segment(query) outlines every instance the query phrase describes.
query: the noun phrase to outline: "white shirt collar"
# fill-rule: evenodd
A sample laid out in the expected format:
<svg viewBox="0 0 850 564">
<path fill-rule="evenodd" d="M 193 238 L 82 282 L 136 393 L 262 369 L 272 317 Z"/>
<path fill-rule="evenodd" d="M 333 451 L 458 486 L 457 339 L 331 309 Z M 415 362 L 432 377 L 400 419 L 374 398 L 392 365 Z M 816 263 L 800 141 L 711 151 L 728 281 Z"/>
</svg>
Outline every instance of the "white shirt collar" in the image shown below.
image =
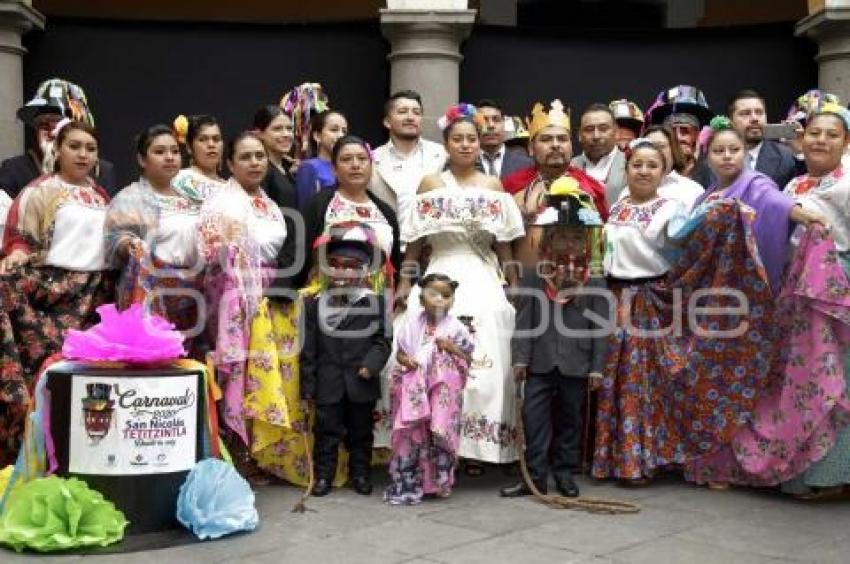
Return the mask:
<svg viewBox="0 0 850 564">
<path fill-rule="evenodd" d="M 398 161 L 403 161 L 411 159 L 418 155 L 422 155 L 424 151 L 424 146 L 421 138 L 419 138 L 415 147 L 410 153 L 406 154 L 401 153 L 396 147 L 392 139 L 389 140 L 388 145 L 388 153 L 393 160 Z"/>
<path fill-rule="evenodd" d="M 588 175 L 600 182 L 605 183 L 610 172 L 616 152 L 618 151 L 617 147 L 615 146 L 610 153 L 598 160 L 595 164 L 590 161 L 585 153 L 585 157 L 587 164 L 585 171 Z"/>
<path fill-rule="evenodd" d="M 763 146 L 764 142 L 763 141 L 751 149 L 747 150 L 750 156 L 752 161 L 752 166 L 754 170 L 757 161 L 761 150 Z"/>
</svg>

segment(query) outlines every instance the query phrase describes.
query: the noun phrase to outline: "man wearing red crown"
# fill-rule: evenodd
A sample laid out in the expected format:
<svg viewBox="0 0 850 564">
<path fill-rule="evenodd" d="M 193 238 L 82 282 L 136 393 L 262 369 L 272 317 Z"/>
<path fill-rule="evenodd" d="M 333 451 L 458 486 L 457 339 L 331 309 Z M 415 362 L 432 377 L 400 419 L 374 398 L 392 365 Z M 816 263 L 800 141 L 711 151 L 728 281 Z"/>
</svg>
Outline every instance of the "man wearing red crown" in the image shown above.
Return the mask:
<svg viewBox="0 0 850 564">
<path fill-rule="evenodd" d="M 548 114 L 541 103 L 535 104 L 529 124 L 529 152 L 535 161 L 534 165 L 517 171 L 503 180 L 504 189 L 513 195 L 524 216 L 526 227 L 526 236 L 514 242 L 514 256 L 525 265 L 536 264 L 540 230 L 531 228 L 539 211 L 545 207 L 545 195 L 553 182 L 562 177 L 571 178 L 581 190 L 590 195 L 603 220 L 607 220 L 608 210 L 605 195 L 605 186 L 579 169 L 569 165 L 572 154 L 570 119 L 561 101 L 556 99 L 552 103 Z"/>
</svg>

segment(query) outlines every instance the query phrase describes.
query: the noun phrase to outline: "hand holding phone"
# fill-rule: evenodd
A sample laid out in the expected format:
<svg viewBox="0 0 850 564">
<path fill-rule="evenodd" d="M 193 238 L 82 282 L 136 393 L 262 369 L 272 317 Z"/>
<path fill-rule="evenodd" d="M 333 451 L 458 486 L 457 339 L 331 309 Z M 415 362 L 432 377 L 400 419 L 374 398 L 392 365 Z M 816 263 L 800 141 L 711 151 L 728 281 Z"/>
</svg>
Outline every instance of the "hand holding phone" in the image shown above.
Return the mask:
<svg viewBox="0 0 850 564">
<path fill-rule="evenodd" d="M 767 140 L 791 140 L 796 139 L 798 135 L 796 126 L 792 123 L 780 123 L 776 124 L 767 124 L 763 126 L 763 138 Z"/>
</svg>

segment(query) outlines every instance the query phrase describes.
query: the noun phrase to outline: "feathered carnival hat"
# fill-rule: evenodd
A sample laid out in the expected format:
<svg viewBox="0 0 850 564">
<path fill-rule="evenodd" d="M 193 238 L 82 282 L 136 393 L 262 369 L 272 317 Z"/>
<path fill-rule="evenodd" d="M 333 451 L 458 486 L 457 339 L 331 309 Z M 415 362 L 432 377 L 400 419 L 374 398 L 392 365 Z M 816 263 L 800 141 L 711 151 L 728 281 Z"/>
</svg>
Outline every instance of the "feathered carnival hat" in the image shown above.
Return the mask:
<svg viewBox="0 0 850 564">
<path fill-rule="evenodd" d="M 529 137 L 533 139 L 542 129 L 551 126 L 564 127 L 567 131 L 571 131 L 570 118 L 570 114 L 569 109 L 565 109 L 562 103 L 558 98 L 552 101 L 549 112 L 546 112 L 545 107 L 539 102 L 535 104 L 532 110 L 532 116 L 528 120 Z"/>
<path fill-rule="evenodd" d="M 617 124 L 632 130 L 637 134 L 642 130 L 645 121 L 643 113 L 635 103 L 625 99 L 610 101 L 609 108 L 614 115 Z"/>
<path fill-rule="evenodd" d="M 40 84 L 34 97 L 17 111 L 17 117 L 25 123 L 32 126 L 39 115 L 48 114 L 56 114 L 69 119 L 82 122 L 94 128 L 94 117 L 89 108 L 86 96 L 82 88 L 75 84 L 59 78 L 54 78 L 45 81 Z"/>
<path fill-rule="evenodd" d="M 588 234 L 585 249 L 588 267 L 587 274 L 591 277 L 599 277 L 603 275 L 604 242 L 602 234 L 603 222 L 591 196 L 582 190 L 578 182 L 575 178 L 564 176 L 553 182 L 546 195 L 545 208 L 536 216 L 535 225 L 543 227 L 547 230 L 559 227 L 571 227 L 588 229 Z M 544 237 L 543 241 L 547 241 L 548 237 Z"/>
<path fill-rule="evenodd" d="M 787 119 L 791 121 L 796 121 L 804 125 L 808 120 L 811 115 L 819 113 L 830 113 L 839 116 L 845 123 L 849 131 L 850 129 L 850 111 L 841 105 L 839 96 L 819 90 L 813 89 L 798 97 L 789 110 Z"/>
<path fill-rule="evenodd" d="M 286 92 L 281 99 L 279 105 L 284 112 L 291 117 L 293 123 L 297 155 L 300 158 L 309 153 L 310 129 L 311 116 L 329 109 L 328 98 L 320 83 L 304 83 Z"/>
<path fill-rule="evenodd" d="M 471 120 L 479 130 L 484 127 L 483 118 L 472 104 L 462 102 L 449 107 L 443 115 L 438 119 L 437 124 L 441 131 L 445 131 L 449 127 L 456 122 L 462 119 L 466 119 Z"/>
<path fill-rule="evenodd" d="M 706 125 L 714 115 L 710 109 L 705 96 L 700 89 L 688 85 L 679 85 L 659 92 L 654 102 L 645 113 L 646 122 L 652 125 L 663 123 L 667 117 L 677 114 L 688 114 L 695 117 L 699 126 Z"/>
<path fill-rule="evenodd" d="M 592 197 L 581 189 L 578 181 L 574 177 L 562 176 L 552 183 L 546 195 L 544 210 L 537 214 L 534 225 L 541 226 L 555 225 L 573 227 L 601 227 L 603 223 L 600 215 L 594 204 Z"/>
</svg>

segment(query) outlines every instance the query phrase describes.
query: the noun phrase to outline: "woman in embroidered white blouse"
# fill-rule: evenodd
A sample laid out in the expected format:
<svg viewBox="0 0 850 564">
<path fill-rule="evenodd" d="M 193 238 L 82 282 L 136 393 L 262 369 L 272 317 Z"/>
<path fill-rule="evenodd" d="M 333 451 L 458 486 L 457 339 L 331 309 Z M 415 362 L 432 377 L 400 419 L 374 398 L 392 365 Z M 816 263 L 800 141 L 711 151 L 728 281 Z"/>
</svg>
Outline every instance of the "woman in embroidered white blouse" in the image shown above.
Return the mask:
<svg viewBox="0 0 850 564">
<path fill-rule="evenodd" d="M 223 434 L 239 470 L 254 484 L 268 483 L 268 478 L 251 456 L 278 439 L 273 438 L 289 427 L 291 421 L 284 391 L 284 381 L 293 377 L 280 361 L 287 346 L 272 321 L 283 318 L 292 321 L 293 310 L 279 300 L 273 302 L 263 297 L 274 279 L 278 285 L 283 279 L 277 267 L 283 270 L 292 265 L 278 263 L 280 251 L 289 236 L 281 209 L 261 188 L 268 168 L 268 154 L 257 133 L 248 131 L 240 134 L 228 143 L 225 154 L 232 176 L 222 190 L 203 204 L 199 228 L 199 244 L 207 265 L 205 288 L 208 297 L 210 338 L 215 345 L 214 360 L 223 398 L 220 405 Z M 292 288 L 281 286 L 274 287 L 273 296 L 295 298 Z"/>
<path fill-rule="evenodd" d="M 658 195 L 658 190 L 666 170 L 665 157 L 661 150 L 650 141 L 645 139 L 635 140 L 627 163 L 628 196 L 619 200 L 612 208 L 605 229 L 606 246 L 605 259 L 605 271 L 608 276 L 620 279 L 636 279 L 661 277 L 669 268 L 669 264 L 660 252 L 671 231 L 684 220 L 685 204 L 678 200 L 668 199 Z"/>
<path fill-rule="evenodd" d="M 223 186 L 225 182 L 220 175 L 224 148 L 221 129 L 215 117 L 210 115 L 193 115 L 188 118 L 179 115 L 174 122 L 174 130 L 188 158 L 190 166 L 180 171 L 172 180 L 173 187 L 181 194 L 194 200 L 204 200 L 210 197 Z"/>
<path fill-rule="evenodd" d="M 605 229 L 606 244 L 605 271 L 609 278 L 609 287 L 617 298 L 617 331 L 609 340 L 609 353 L 596 416 L 596 436 L 592 475 L 597 478 L 615 478 L 633 485 L 644 485 L 653 475 L 656 467 L 664 464 L 657 455 L 666 436 L 662 428 L 657 434 L 653 432 L 657 417 L 653 410 L 656 401 L 652 385 L 646 382 L 655 375 L 643 373 L 644 366 L 631 359 L 656 354 L 655 344 L 661 339 L 639 332 L 633 335 L 632 328 L 643 330 L 657 320 L 654 301 L 645 298 L 640 289 L 658 285 L 670 267 L 660 251 L 680 217 L 684 220 L 684 203 L 658 196 L 658 189 L 666 170 L 666 158 L 661 149 L 645 138 L 633 140 L 627 155 L 628 194 L 612 207 Z"/>
<path fill-rule="evenodd" d="M 70 329 L 84 329 L 97 321 L 96 308 L 111 299 L 111 276 L 104 269 L 104 247 L 103 228 L 109 197 L 92 179 L 92 172 L 97 162 L 99 146 L 96 130 L 85 124 L 63 119 L 53 131 L 55 150 L 54 173 L 36 179 L 22 191 L 12 204 L 8 217 L 0 266 L 0 371 L 3 375 L 4 392 L 0 398 L 0 467 L 14 462 L 32 386 L 37 371 L 46 358 L 60 350 L 65 333 Z"/>
<path fill-rule="evenodd" d="M 149 297 L 151 301 L 147 304 L 153 311 L 169 320 L 181 330 L 190 330 L 196 326 L 202 266 L 197 253 L 197 228 L 201 202 L 185 197 L 174 189 L 171 182 L 180 169 L 180 149 L 174 132 L 165 125 L 154 125 L 142 132 L 137 139 L 137 159 L 142 171 L 140 179 L 120 191 L 110 205 L 106 222 L 107 256 L 112 267 L 121 269 L 121 277 L 117 291 L 116 302 L 121 309 Z M 157 291 L 169 287 L 169 295 L 162 295 Z"/>
</svg>

